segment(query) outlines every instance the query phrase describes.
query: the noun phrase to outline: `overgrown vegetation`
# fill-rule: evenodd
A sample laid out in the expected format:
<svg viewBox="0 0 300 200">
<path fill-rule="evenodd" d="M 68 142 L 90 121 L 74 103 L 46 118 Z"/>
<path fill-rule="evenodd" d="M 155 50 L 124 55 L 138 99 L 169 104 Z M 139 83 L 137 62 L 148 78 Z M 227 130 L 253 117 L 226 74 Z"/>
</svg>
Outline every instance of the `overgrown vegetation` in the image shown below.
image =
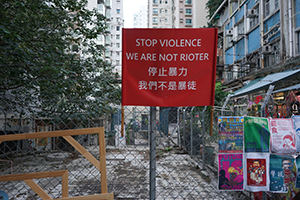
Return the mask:
<svg viewBox="0 0 300 200">
<path fill-rule="evenodd" d="M 208 0 L 206 4 L 206 8 L 208 11 L 208 13 L 207 18 L 210 19 L 218 8 L 222 3 L 225 0 Z M 211 23 L 208 23 L 208 27 L 214 26 L 213 25 L 215 21 L 216 20 L 212 20 Z"/>
<path fill-rule="evenodd" d="M 111 109 L 110 103 L 120 103 L 121 95 L 120 87 L 116 80 L 120 77 L 113 72 L 113 67 L 103 59 L 104 47 L 97 42 L 98 38 L 107 34 L 106 18 L 96 10 L 87 10 L 87 0 L 3 0 L 0 4 L 0 81 L 0 109 L 4 112 L 43 112 L 59 114 L 63 118 L 72 118 L 77 113 L 85 113 L 85 116 L 98 117 Z"/>
</svg>

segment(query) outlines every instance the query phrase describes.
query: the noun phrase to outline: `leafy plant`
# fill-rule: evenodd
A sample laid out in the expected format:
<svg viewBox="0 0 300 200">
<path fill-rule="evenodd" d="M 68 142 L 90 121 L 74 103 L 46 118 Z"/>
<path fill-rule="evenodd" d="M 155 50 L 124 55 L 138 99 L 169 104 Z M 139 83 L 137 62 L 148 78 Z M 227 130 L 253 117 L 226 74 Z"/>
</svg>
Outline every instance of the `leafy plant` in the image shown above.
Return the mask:
<svg viewBox="0 0 300 200">
<path fill-rule="evenodd" d="M 76 118 L 80 120 L 86 120 L 86 116 L 91 118 L 98 117 L 111 110 L 111 102 L 120 103 L 121 93 L 118 81 L 118 74 L 113 73 L 113 67 L 103 59 L 104 47 L 97 43 L 97 39 L 108 34 L 105 17 L 96 10 L 87 10 L 87 0 L 3 0 L 0 4 L 0 68 L 0 109 L 12 112 L 20 112 L 20 108 L 33 112 L 58 114 L 63 119 Z"/>
</svg>

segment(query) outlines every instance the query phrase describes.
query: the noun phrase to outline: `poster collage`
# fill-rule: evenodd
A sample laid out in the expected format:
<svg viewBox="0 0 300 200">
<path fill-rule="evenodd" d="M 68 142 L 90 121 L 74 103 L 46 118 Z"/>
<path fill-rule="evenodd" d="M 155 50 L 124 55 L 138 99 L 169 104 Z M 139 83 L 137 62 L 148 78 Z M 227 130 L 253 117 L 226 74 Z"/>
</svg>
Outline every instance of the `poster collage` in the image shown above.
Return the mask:
<svg viewBox="0 0 300 200">
<path fill-rule="evenodd" d="M 219 135 L 219 152 L 218 156 L 219 170 L 219 191 L 238 191 L 245 190 L 254 192 L 265 191 L 276 193 L 285 193 L 292 197 L 300 191 L 300 156 L 297 155 L 300 153 L 300 116 L 294 116 L 291 118 L 274 118 L 248 117 L 218 117 Z"/>
</svg>

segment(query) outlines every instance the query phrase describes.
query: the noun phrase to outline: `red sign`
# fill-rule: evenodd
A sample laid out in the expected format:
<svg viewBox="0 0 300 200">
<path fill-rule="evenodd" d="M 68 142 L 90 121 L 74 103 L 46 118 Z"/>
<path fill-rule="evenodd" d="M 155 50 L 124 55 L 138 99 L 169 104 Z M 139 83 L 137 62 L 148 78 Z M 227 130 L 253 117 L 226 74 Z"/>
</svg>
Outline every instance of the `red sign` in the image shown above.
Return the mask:
<svg viewBox="0 0 300 200">
<path fill-rule="evenodd" d="M 201 28 L 197 29 L 123 29 L 122 70 L 122 105 L 153 106 L 166 106 L 170 107 L 185 106 L 197 106 L 214 105 L 214 96 L 216 65 L 217 29 L 213 28 Z"/>
</svg>

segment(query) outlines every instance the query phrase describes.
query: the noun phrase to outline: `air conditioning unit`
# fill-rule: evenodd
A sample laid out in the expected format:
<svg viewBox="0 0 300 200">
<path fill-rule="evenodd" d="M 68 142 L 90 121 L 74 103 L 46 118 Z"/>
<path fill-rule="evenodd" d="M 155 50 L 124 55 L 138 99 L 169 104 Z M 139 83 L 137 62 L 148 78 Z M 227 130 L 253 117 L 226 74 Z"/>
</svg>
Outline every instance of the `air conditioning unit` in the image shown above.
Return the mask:
<svg viewBox="0 0 300 200">
<path fill-rule="evenodd" d="M 225 36 L 233 36 L 233 30 L 231 29 L 225 31 Z"/>
<path fill-rule="evenodd" d="M 257 9 L 251 9 L 251 15 L 257 16 L 258 14 L 258 13 Z"/>
<path fill-rule="evenodd" d="M 246 12 L 246 17 L 249 18 L 253 18 L 258 16 L 258 10 L 256 9 L 248 9 Z"/>
<path fill-rule="evenodd" d="M 279 51 L 279 47 L 274 45 L 272 48 L 272 50 L 273 52 L 278 51 Z"/>
<path fill-rule="evenodd" d="M 269 37 L 267 37 L 267 38 L 263 40 L 264 45 L 265 44 L 269 43 Z"/>
<path fill-rule="evenodd" d="M 266 46 L 262 46 L 262 53 L 267 54 L 267 53 L 271 53 L 273 50 L 273 48 L 269 45 L 264 45 Z"/>
<path fill-rule="evenodd" d="M 245 56 L 245 57 L 242 58 L 242 62 L 240 63 L 244 64 L 242 65 L 249 64 L 255 63 L 253 61 Z"/>
</svg>

